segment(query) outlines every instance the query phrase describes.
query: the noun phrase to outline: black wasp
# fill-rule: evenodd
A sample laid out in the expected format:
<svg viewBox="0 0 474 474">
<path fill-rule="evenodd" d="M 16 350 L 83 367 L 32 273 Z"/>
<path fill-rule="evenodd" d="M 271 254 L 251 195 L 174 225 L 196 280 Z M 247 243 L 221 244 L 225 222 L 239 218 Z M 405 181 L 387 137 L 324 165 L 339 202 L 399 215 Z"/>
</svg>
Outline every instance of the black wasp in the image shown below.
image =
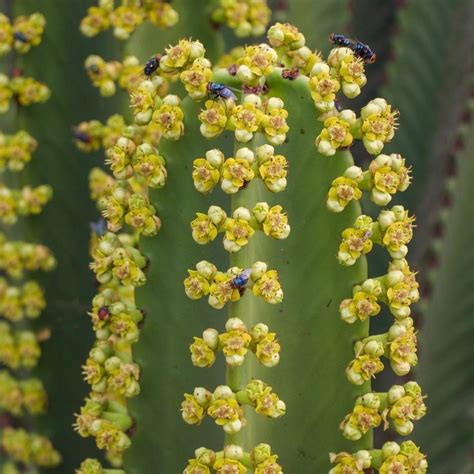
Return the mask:
<svg viewBox="0 0 474 474">
<path fill-rule="evenodd" d="M 148 77 L 149 77 L 159 68 L 160 62 L 162 56 L 161 54 L 157 54 L 151 58 L 147 61 L 144 67 L 143 73 Z"/>
<path fill-rule="evenodd" d="M 215 100 L 219 98 L 225 99 L 233 99 L 234 101 L 238 100 L 236 96 L 228 87 L 221 83 L 213 82 L 209 82 L 207 85 L 207 90 L 210 98 Z"/>
<path fill-rule="evenodd" d="M 341 34 L 331 33 L 329 37 L 330 41 L 337 46 L 345 47 L 349 48 L 359 57 L 367 63 L 370 64 L 374 63 L 376 59 L 376 55 L 369 46 L 357 40 L 352 39 L 345 36 Z"/>
</svg>

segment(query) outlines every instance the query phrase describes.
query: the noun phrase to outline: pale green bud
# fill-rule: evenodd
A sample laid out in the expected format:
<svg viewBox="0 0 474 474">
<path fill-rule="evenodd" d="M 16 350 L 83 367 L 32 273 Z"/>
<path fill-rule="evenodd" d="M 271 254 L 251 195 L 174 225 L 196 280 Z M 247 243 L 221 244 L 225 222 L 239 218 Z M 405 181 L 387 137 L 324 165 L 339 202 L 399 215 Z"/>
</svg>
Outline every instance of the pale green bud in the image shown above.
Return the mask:
<svg viewBox="0 0 474 474">
<path fill-rule="evenodd" d="M 344 171 L 344 176 L 348 178 L 352 179 L 358 182 L 360 182 L 363 178 L 363 172 L 361 168 L 357 166 L 351 166 Z"/>
<path fill-rule="evenodd" d="M 254 463 L 254 464 L 258 464 L 262 463 L 268 459 L 271 455 L 271 449 L 270 445 L 263 443 L 261 443 L 255 447 L 252 451 L 251 453 L 251 457 Z"/>
<path fill-rule="evenodd" d="M 253 139 L 253 133 L 248 131 L 244 129 L 236 129 L 234 133 L 237 141 L 242 143 L 246 143 Z"/>
<path fill-rule="evenodd" d="M 361 290 L 367 293 L 378 296 L 382 293 L 382 286 L 380 282 L 378 280 L 374 279 L 368 279 L 363 282 L 361 286 Z"/>
<path fill-rule="evenodd" d="M 388 332 L 388 338 L 391 342 L 392 341 L 399 338 L 404 336 L 407 332 L 407 328 L 403 325 L 398 323 L 394 323 L 390 328 Z"/>
<path fill-rule="evenodd" d="M 340 119 L 345 121 L 351 125 L 354 125 L 357 119 L 355 112 L 349 109 L 344 109 L 346 110 L 342 110 L 339 114 Z"/>
<path fill-rule="evenodd" d="M 217 168 L 217 169 L 221 167 L 223 163 L 225 158 L 223 153 L 219 150 L 217 149 L 213 149 L 206 152 L 206 159 L 213 167 Z"/>
<path fill-rule="evenodd" d="M 395 374 L 399 376 L 403 376 L 408 374 L 410 372 L 411 368 L 411 364 L 408 362 L 399 362 L 395 364 L 392 360 L 391 365 L 391 367 Z"/>
<path fill-rule="evenodd" d="M 266 144 L 260 146 L 256 148 L 255 152 L 259 163 L 264 163 L 264 162 L 269 160 L 275 154 L 275 150 L 273 146 Z"/>
<path fill-rule="evenodd" d="M 221 189 L 227 194 L 233 194 L 239 191 L 239 188 L 233 184 L 230 180 L 224 179 L 221 182 Z"/>
<path fill-rule="evenodd" d="M 266 103 L 266 108 L 269 112 L 273 110 L 280 109 L 284 108 L 284 104 L 283 100 L 277 97 L 273 97 L 269 99 L 268 99 Z"/>
<path fill-rule="evenodd" d="M 219 334 L 217 330 L 212 328 L 207 328 L 203 333 L 203 339 L 204 341 L 211 349 L 216 350 L 218 346 L 219 338 L 218 339 Z"/>
<path fill-rule="evenodd" d="M 367 469 L 371 467 L 372 457 L 369 451 L 365 450 L 360 450 L 353 454 L 353 456 L 356 460 L 361 462 L 363 469 Z"/>
<path fill-rule="evenodd" d="M 219 227 L 224 223 L 227 218 L 227 214 L 226 213 L 221 207 L 217 206 L 210 206 L 207 213 L 212 222 L 215 226 Z"/>
<path fill-rule="evenodd" d="M 411 312 L 411 308 L 408 306 L 400 306 L 400 308 L 395 308 L 391 306 L 390 309 L 391 314 L 398 320 L 402 320 L 407 317 L 410 316 Z"/>
<path fill-rule="evenodd" d="M 254 282 L 255 281 L 262 277 L 264 273 L 268 270 L 268 266 L 265 262 L 257 261 L 252 265 L 251 270 L 252 270 L 251 274 L 251 278 Z"/>
<path fill-rule="evenodd" d="M 210 392 L 206 389 L 202 387 L 196 387 L 193 392 L 193 396 L 198 404 L 202 406 L 207 406 L 212 396 L 211 392 Z"/>
<path fill-rule="evenodd" d="M 214 390 L 213 397 L 215 399 L 227 399 L 234 398 L 235 396 L 232 390 L 229 386 L 225 385 L 220 385 Z"/>
<path fill-rule="evenodd" d="M 325 140 L 321 140 L 318 144 L 318 152 L 323 155 L 326 156 L 331 156 L 335 155 L 336 150 L 334 149 L 329 141 Z"/>
<path fill-rule="evenodd" d="M 250 36 L 252 32 L 252 25 L 250 22 L 246 21 L 241 21 L 237 26 L 235 30 L 234 30 L 237 37 L 242 38 L 244 38 Z"/>
<path fill-rule="evenodd" d="M 199 462 L 207 466 L 210 466 L 214 464 L 216 457 L 216 453 L 213 451 L 204 447 L 202 447 L 195 450 L 195 457 L 198 461 Z"/>
<path fill-rule="evenodd" d="M 361 89 L 359 85 L 355 83 L 351 83 L 343 82 L 342 87 L 342 91 L 345 96 L 351 99 L 355 98 L 356 97 L 361 94 Z"/>
<path fill-rule="evenodd" d="M 170 94 L 163 98 L 163 103 L 172 106 L 179 106 L 181 100 L 178 96 L 173 94 Z"/>
<path fill-rule="evenodd" d="M 115 370 L 120 367 L 122 362 L 120 358 L 116 356 L 111 357 L 105 361 L 104 366 L 104 367 L 107 372 L 111 372 Z"/>
<path fill-rule="evenodd" d="M 374 340 L 370 340 L 365 344 L 364 351 L 367 354 L 380 357 L 384 354 L 384 344 L 381 342 Z"/>
<path fill-rule="evenodd" d="M 374 393 L 368 393 L 359 398 L 358 401 L 362 405 L 366 407 L 374 409 L 378 409 L 380 406 L 380 399 L 378 395 Z"/>
<path fill-rule="evenodd" d="M 385 280 L 387 287 L 391 287 L 403 281 L 404 279 L 404 275 L 402 271 L 398 270 L 394 270 L 389 272 L 386 276 Z"/>
<path fill-rule="evenodd" d="M 234 434 L 238 432 L 242 429 L 242 423 L 240 419 L 238 419 L 224 425 L 223 424 L 223 429 L 226 433 L 230 435 Z"/>
<path fill-rule="evenodd" d="M 394 212 L 388 210 L 384 210 L 382 211 L 381 211 L 377 219 L 378 222 L 382 231 L 386 229 L 397 220 L 396 219 Z"/>
<path fill-rule="evenodd" d="M 239 367 L 244 363 L 245 357 L 242 355 L 236 354 L 232 354 L 234 355 L 226 356 L 226 362 L 228 366 L 232 368 Z"/>
<path fill-rule="evenodd" d="M 224 237 L 223 242 L 224 249 L 230 253 L 236 253 L 241 250 L 242 247 L 238 245 L 235 241 L 225 238 Z"/>
<path fill-rule="evenodd" d="M 390 193 L 384 192 L 379 190 L 375 188 L 374 187 L 371 191 L 371 199 L 376 205 L 381 206 L 386 206 L 392 199 L 392 197 Z"/>
<path fill-rule="evenodd" d="M 244 104 L 249 103 L 247 104 L 252 104 L 256 107 L 261 109 L 262 103 L 261 99 L 258 95 L 254 94 L 250 94 L 246 95 L 243 101 Z"/>
<path fill-rule="evenodd" d="M 113 96 L 116 92 L 116 86 L 113 80 L 107 80 L 103 82 L 102 82 L 99 89 L 100 90 L 100 94 L 104 97 L 109 97 Z"/>
<path fill-rule="evenodd" d="M 215 265 L 207 261 L 204 260 L 199 262 L 196 265 L 196 269 L 199 274 L 208 280 L 211 280 L 217 271 L 217 269 Z"/>
<path fill-rule="evenodd" d="M 383 444 L 382 449 L 382 457 L 384 460 L 388 458 L 389 457 L 397 455 L 400 451 L 400 447 L 396 442 L 390 441 Z"/>
<path fill-rule="evenodd" d="M 253 340 L 257 342 L 265 336 L 269 331 L 269 327 L 265 324 L 261 323 L 257 323 L 259 324 L 254 325 L 251 330 L 250 333 L 252 337 Z"/>
<path fill-rule="evenodd" d="M 408 420 L 401 423 L 394 423 L 394 425 L 393 425 L 395 429 L 400 435 L 405 436 L 411 434 L 414 428 L 414 423 Z"/>
<path fill-rule="evenodd" d="M 252 212 L 258 223 L 260 223 L 260 224 L 264 221 L 268 214 L 269 210 L 269 206 L 267 202 L 260 202 L 255 205 L 255 206 L 252 211 Z"/>
<path fill-rule="evenodd" d="M 285 190 L 287 186 L 287 179 L 285 178 L 281 178 L 272 184 L 267 183 L 266 185 L 269 190 L 275 193 L 281 192 Z"/>
<path fill-rule="evenodd" d="M 225 304 L 220 302 L 215 296 L 211 295 L 209 295 L 208 300 L 208 304 L 212 307 L 216 309 L 222 309 L 225 305 Z"/>
<path fill-rule="evenodd" d="M 247 208 L 243 207 L 238 207 L 233 213 L 233 218 L 237 220 L 242 220 L 247 221 L 247 222 L 251 220 L 251 214 L 249 210 Z"/>
<path fill-rule="evenodd" d="M 366 382 L 365 381 L 361 375 L 357 372 L 348 368 L 346 370 L 346 374 L 347 378 L 352 384 L 357 385 L 361 385 Z"/>
<path fill-rule="evenodd" d="M 355 426 L 348 423 L 348 424 L 345 425 L 343 432 L 343 436 L 347 439 L 354 441 L 355 441 L 359 440 L 362 436 L 362 432 L 356 427 Z"/>
<path fill-rule="evenodd" d="M 196 40 L 190 42 L 190 50 L 189 59 L 192 61 L 199 58 L 204 56 L 206 50 L 205 50 L 204 46 L 200 41 Z"/>
<path fill-rule="evenodd" d="M 403 206 L 399 205 L 398 205 L 391 207 L 391 210 L 394 214 L 397 221 L 401 221 L 402 220 L 406 217 L 407 213 Z"/>
<path fill-rule="evenodd" d="M 368 140 L 365 135 L 362 140 L 364 145 L 364 146 L 369 154 L 373 155 L 377 155 L 382 151 L 384 144 L 381 140 Z"/>
<path fill-rule="evenodd" d="M 254 80 L 255 76 L 249 67 L 245 65 L 240 65 L 237 70 L 237 77 L 244 83 L 248 83 Z"/>
<path fill-rule="evenodd" d="M 403 386 L 399 385 L 393 385 L 389 390 L 387 393 L 388 397 L 388 402 L 389 404 L 393 404 L 405 395 L 405 390 Z"/>
<path fill-rule="evenodd" d="M 394 259 L 398 259 L 405 258 L 408 252 L 408 247 L 405 245 L 401 245 L 399 251 L 395 251 L 389 250 L 389 255 Z"/>
<path fill-rule="evenodd" d="M 247 332 L 247 328 L 243 321 L 239 318 L 235 317 L 228 319 L 225 325 L 226 331 L 238 330 Z"/>
<path fill-rule="evenodd" d="M 135 122 L 139 125 L 147 125 L 150 121 L 152 117 L 153 111 L 154 110 L 150 109 L 149 110 L 141 112 L 135 114 Z"/>
</svg>

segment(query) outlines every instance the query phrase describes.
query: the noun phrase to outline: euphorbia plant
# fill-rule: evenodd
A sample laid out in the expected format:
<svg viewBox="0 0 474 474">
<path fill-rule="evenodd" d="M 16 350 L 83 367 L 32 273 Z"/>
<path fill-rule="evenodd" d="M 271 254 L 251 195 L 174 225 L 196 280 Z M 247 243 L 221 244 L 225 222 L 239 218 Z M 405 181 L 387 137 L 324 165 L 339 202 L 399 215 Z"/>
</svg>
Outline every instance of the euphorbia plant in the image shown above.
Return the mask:
<svg viewBox="0 0 474 474">
<path fill-rule="evenodd" d="M 396 130 L 396 114 L 384 99 L 374 99 L 357 114 L 340 106 L 337 92 L 350 99 L 358 96 L 366 81 L 364 61 L 349 48 L 333 48 L 326 61 L 306 46 L 304 36 L 290 24 L 276 24 L 267 31 L 268 44 L 248 46 L 223 59 L 214 69 L 202 43 L 187 38 L 156 53 L 159 65 L 130 92 L 135 125 L 121 124 L 106 153 L 113 177 L 96 170 L 91 188 L 107 222 L 108 233 L 100 237 L 93 249 L 93 268 L 101 285 L 91 314 L 98 341 L 84 368 L 93 392 L 79 415 L 77 425 L 81 435 L 93 435 L 114 464 L 129 472 L 183 471 L 189 474 L 216 472 L 321 472 L 333 464 L 332 472 L 360 472 L 371 467 L 385 473 L 398 469 L 416 473 L 426 472 L 426 459 L 411 442 L 385 444 L 381 450 L 372 450 L 371 431 L 383 421 L 404 435 L 411 433 L 414 421 L 424 415 L 423 395 L 415 381 L 394 386 L 386 393 L 370 393 L 370 379 L 383 369 L 382 355 L 389 359 L 396 374 L 405 376 L 416 362 L 416 340 L 409 306 L 418 299 L 417 282 L 405 259 L 414 221 L 400 205 L 382 211 L 376 219 L 361 214 L 358 201 L 366 190 L 377 205 L 384 206 L 409 184 L 409 173 L 402 156 L 380 154 Z M 365 257 L 376 243 L 386 248 L 392 260 L 385 276 L 367 279 Z M 386 335 L 369 336 L 368 317 L 377 315 L 383 302 L 397 319 Z M 186 424 L 199 425 L 207 416 L 224 429 L 225 441 L 209 427 L 196 428 L 212 435 L 189 435 L 178 425 L 178 407 Z M 348 148 L 359 138 L 374 158 L 367 171 L 355 166 Z M 110 128 L 83 124 L 77 139 L 87 146 L 109 136 Z M 207 383 L 195 383 L 200 375 L 185 368 L 190 362 L 206 371 Z M 78 472 L 87 473 L 102 469 L 97 461 L 86 460 Z M 225 382 L 219 367 L 220 351 L 227 366 Z M 177 85 L 171 93 L 162 85 L 179 81 L 187 92 Z M 183 455 L 197 448 L 186 468 Z M 125 227 L 139 236 L 115 234 Z M 222 232 L 224 245 L 214 242 Z M 227 313 L 227 322 L 215 318 Z"/>
</svg>

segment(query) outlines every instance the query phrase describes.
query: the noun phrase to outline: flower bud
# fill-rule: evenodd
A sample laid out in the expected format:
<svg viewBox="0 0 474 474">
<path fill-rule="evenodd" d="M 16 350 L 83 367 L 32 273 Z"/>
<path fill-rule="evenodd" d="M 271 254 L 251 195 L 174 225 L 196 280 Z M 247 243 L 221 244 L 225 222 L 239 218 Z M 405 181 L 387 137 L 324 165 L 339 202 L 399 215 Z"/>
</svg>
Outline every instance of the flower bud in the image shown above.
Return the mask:
<svg viewBox="0 0 474 474">
<path fill-rule="evenodd" d="M 224 457 L 227 458 L 236 460 L 240 460 L 243 458 L 244 452 L 243 454 L 243 450 L 240 446 L 234 445 L 228 445 L 224 447 Z"/>
<path fill-rule="evenodd" d="M 238 142 L 245 143 L 249 142 L 253 137 L 253 133 L 248 131 L 244 129 L 236 129 L 235 132 L 235 137 Z"/>
<path fill-rule="evenodd" d="M 217 269 L 215 265 L 207 261 L 204 260 L 199 262 L 196 265 L 196 269 L 199 274 L 208 280 L 211 280 L 217 271 Z"/>
<path fill-rule="evenodd" d="M 363 173 L 361 168 L 357 166 L 352 166 L 348 168 L 347 168 L 345 172 L 344 171 L 344 176 L 348 178 L 353 179 L 358 182 L 362 180 L 363 176 Z"/>
<path fill-rule="evenodd" d="M 397 385 L 393 385 L 389 390 L 387 393 L 388 397 L 388 403 L 391 404 L 395 403 L 397 401 L 404 396 L 405 396 L 405 390 L 403 386 Z"/>
<path fill-rule="evenodd" d="M 220 227 L 225 221 L 227 217 L 226 213 L 221 207 L 217 206 L 210 206 L 207 213 L 209 217 L 213 223 L 216 227 Z"/>
<path fill-rule="evenodd" d="M 377 220 L 380 226 L 381 230 L 384 230 L 394 223 L 396 219 L 395 215 L 392 211 L 384 210 L 379 214 Z"/>
<path fill-rule="evenodd" d="M 372 457 L 369 451 L 365 450 L 360 450 L 353 454 L 353 457 L 362 464 L 362 469 L 367 469 L 371 467 Z"/>
<path fill-rule="evenodd" d="M 266 144 L 260 146 L 256 148 L 255 152 L 259 163 L 262 163 L 266 161 L 272 157 L 275 153 L 274 147 L 270 145 Z"/>
<path fill-rule="evenodd" d="M 373 393 L 368 393 L 359 398 L 361 404 L 366 407 L 374 409 L 378 409 L 380 406 L 380 399 L 377 394 Z"/>
<path fill-rule="evenodd" d="M 255 77 L 255 76 L 249 67 L 245 65 L 240 65 L 237 70 L 237 75 L 238 79 L 244 83 L 248 83 L 252 81 Z"/>
<path fill-rule="evenodd" d="M 179 106 L 181 101 L 179 97 L 176 95 L 170 94 L 163 98 L 163 103 L 172 106 Z"/>
<path fill-rule="evenodd" d="M 262 277 L 267 271 L 268 267 L 266 263 L 265 262 L 257 261 L 252 266 L 251 270 L 252 270 L 251 274 L 251 278 L 254 282 L 255 281 Z"/>
<path fill-rule="evenodd" d="M 212 396 L 210 392 L 206 389 L 202 387 L 196 387 L 193 392 L 193 396 L 198 404 L 202 406 L 206 406 L 209 402 Z"/>
<path fill-rule="evenodd" d="M 252 450 L 251 455 L 252 460 L 254 464 L 259 464 L 265 462 L 271 455 L 271 449 L 270 445 L 263 443 L 261 443 L 258 445 Z"/>
<path fill-rule="evenodd" d="M 255 160 L 255 156 L 253 151 L 247 147 L 243 147 L 236 151 L 235 156 L 235 158 L 240 159 L 241 159 L 248 161 L 251 165 Z"/>
<path fill-rule="evenodd" d="M 261 323 L 257 323 L 259 324 L 254 325 L 251 330 L 250 333 L 251 335 L 253 340 L 257 342 L 269 332 L 269 327 L 265 324 Z"/>
<path fill-rule="evenodd" d="M 223 427 L 224 431 L 228 434 L 230 435 L 234 434 L 238 432 L 242 429 L 242 423 L 240 419 L 238 419 L 223 425 Z"/>
<path fill-rule="evenodd" d="M 206 152 L 206 159 L 212 166 L 216 168 L 220 168 L 221 167 L 223 163 L 225 158 L 223 153 L 219 150 L 217 149 L 213 149 Z"/>
<path fill-rule="evenodd" d="M 213 397 L 216 399 L 226 399 L 233 398 L 234 394 L 232 390 L 229 386 L 225 385 L 220 385 L 214 390 Z"/>
<path fill-rule="evenodd" d="M 258 95 L 254 94 L 250 94 L 246 95 L 243 101 L 243 103 L 246 103 L 251 104 L 258 108 L 261 108 L 262 104 L 261 98 Z"/>
<path fill-rule="evenodd" d="M 244 363 L 245 358 L 243 355 L 235 354 L 231 354 L 233 355 L 226 356 L 226 362 L 228 366 L 232 368 L 239 367 Z"/>
<path fill-rule="evenodd" d="M 218 345 L 219 340 L 218 335 L 219 337 L 219 334 L 217 330 L 212 328 L 207 328 L 203 333 L 203 339 L 204 341 L 211 349 L 216 350 Z"/>
<path fill-rule="evenodd" d="M 400 452 L 400 447 L 396 442 L 390 441 L 383 444 L 382 449 L 382 457 L 385 461 L 388 457 L 395 456 Z"/>
<path fill-rule="evenodd" d="M 249 210 L 247 208 L 243 207 L 238 207 L 233 213 L 233 218 L 237 220 L 243 220 L 248 222 L 251 218 L 251 214 Z"/>
<path fill-rule="evenodd" d="M 198 461 L 198 462 L 207 466 L 211 466 L 214 464 L 216 457 L 216 453 L 208 448 L 202 447 L 195 450 L 195 457 Z"/>
</svg>

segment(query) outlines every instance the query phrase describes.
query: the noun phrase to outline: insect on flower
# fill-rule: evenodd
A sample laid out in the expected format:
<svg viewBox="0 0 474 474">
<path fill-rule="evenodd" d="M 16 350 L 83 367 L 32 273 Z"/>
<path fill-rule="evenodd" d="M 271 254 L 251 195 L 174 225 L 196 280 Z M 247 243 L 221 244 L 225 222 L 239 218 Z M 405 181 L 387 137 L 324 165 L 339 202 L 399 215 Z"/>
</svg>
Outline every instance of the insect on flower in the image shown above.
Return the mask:
<svg viewBox="0 0 474 474">
<path fill-rule="evenodd" d="M 85 132 L 80 130 L 79 127 L 73 127 L 73 135 L 75 139 L 83 143 L 87 144 L 91 142 L 92 138 L 89 134 Z"/>
<path fill-rule="evenodd" d="M 91 232 L 98 236 L 99 237 L 104 236 L 107 231 L 107 227 L 106 222 L 104 219 L 100 218 L 97 222 L 90 222 L 89 224 Z"/>
<path fill-rule="evenodd" d="M 21 33 L 23 32 L 16 31 L 14 34 L 15 41 L 16 40 L 24 43 L 28 43 L 29 42 L 28 39 L 25 34 Z"/>
<path fill-rule="evenodd" d="M 162 56 L 161 54 L 157 54 L 148 60 L 145 65 L 143 71 L 145 76 L 149 77 L 159 68 L 160 62 Z"/>
<path fill-rule="evenodd" d="M 337 46 L 346 47 L 350 49 L 359 57 L 367 63 L 370 64 L 374 63 L 376 59 L 376 55 L 369 46 L 357 40 L 352 39 L 345 36 L 341 34 L 331 33 L 329 37 L 330 41 Z"/>
<path fill-rule="evenodd" d="M 238 100 L 236 96 L 228 87 L 221 83 L 209 82 L 207 85 L 207 90 L 211 99 L 215 100 L 219 98 L 224 100 L 231 99 L 235 101 Z"/>
<path fill-rule="evenodd" d="M 233 288 L 239 290 L 240 294 L 242 295 L 245 290 L 245 286 L 248 282 L 251 274 L 252 269 L 245 269 L 245 270 L 234 278 L 232 279 L 230 283 Z"/>
</svg>

